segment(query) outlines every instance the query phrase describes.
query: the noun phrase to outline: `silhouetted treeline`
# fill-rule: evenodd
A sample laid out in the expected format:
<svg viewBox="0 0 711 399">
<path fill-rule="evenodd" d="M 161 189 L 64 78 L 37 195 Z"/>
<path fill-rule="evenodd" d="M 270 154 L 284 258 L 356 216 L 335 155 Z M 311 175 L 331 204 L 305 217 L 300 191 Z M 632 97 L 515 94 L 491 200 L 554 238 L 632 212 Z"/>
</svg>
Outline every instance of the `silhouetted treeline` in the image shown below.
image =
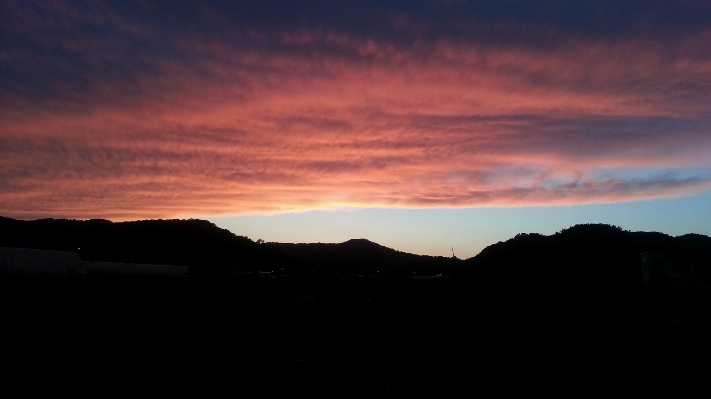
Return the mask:
<svg viewBox="0 0 711 399">
<path fill-rule="evenodd" d="M 258 244 L 201 220 L 169 220 L 126 222 L 53 220 L 19 221 L 0 217 L 0 245 L 79 252 L 84 260 L 189 265 L 191 275 L 226 275 L 232 270 L 269 270 L 270 265 L 283 267 L 289 272 L 322 274 L 379 270 L 394 276 L 449 271 L 454 278 L 419 281 L 408 279 L 287 278 L 279 279 L 224 278 L 225 284 L 185 284 L 183 279 L 125 279 L 119 278 L 47 279 L 0 276 L 0 347 L 4 397 L 66 393 L 77 397 L 96 393 L 98 388 L 129 394 L 140 391 L 182 397 L 231 396 L 253 392 L 274 396 L 395 396 L 467 397 L 489 392 L 519 395 L 534 392 L 575 392 L 583 387 L 605 393 L 622 388 L 656 394 L 660 381 L 694 393 L 706 387 L 709 373 L 711 319 L 706 309 L 711 291 L 636 289 L 621 284 L 640 285 L 640 251 L 662 251 L 669 260 L 711 256 L 711 238 L 699 235 L 672 237 L 657 233 L 633 233 L 608 225 L 578 225 L 550 236 L 526 233 L 488 247 L 467 261 L 402 253 L 365 240 L 352 240 L 339 244 Z M 523 282 L 529 283 L 519 289 L 498 289 Z M 552 284 L 572 288 L 567 290 L 544 289 Z M 600 288 L 599 283 L 620 284 L 612 289 Z"/>
<path fill-rule="evenodd" d="M 675 237 L 660 233 L 646 232 L 629 232 L 618 227 L 602 224 L 580 224 L 548 236 L 537 234 L 519 234 L 509 240 L 491 245 L 476 256 L 465 261 L 453 274 L 468 276 L 487 283 L 551 285 L 567 284 L 572 285 L 637 285 L 641 283 L 640 252 L 655 252 L 664 253 L 667 259 L 677 260 L 692 259 L 711 259 L 711 237 L 697 234 L 691 234 Z"/>
<path fill-rule="evenodd" d="M 454 258 L 415 255 L 394 250 L 363 239 L 357 239 L 337 244 L 312 244 L 258 243 L 202 220 L 152 220 L 115 223 L 100 219 L 84 221 L 57 219 L 22 221 L 0 217 L 0 246 L 75 251 L 84 261 L 102 261 L 178 265 L 190 266 L 189 274 L 196 276 L 203 275 L 226 276 L 235 271 L 253 271 L 264 270 L 293 275 L 365 272 L 382 276 L 400 276 L 449 274 L 453 277 L 467 277 L 489 287 L 505 285 L 637 285 L 641 283 L 640 252 L 659 252 L 670 260 L 697 259 L 711 260 L 711 238 L 703 235 L 691 234 L 675 237 L 660 233 L 625 231 L 618 227 L 601 224 L 577 225 L 549 236 L 538 234 L 519 234 L 509 240 L 491 245 L 476 256 L 464 261 Z M 707 283 L 711 280 L 710 270 L 698 270 Z"/>
<path fill-rule="evenodd" d="M 60 219 L 46 219 L 30 221 L 20 221 L 8 218 L 0 218 L 0 246 L 18 247 L 76 252 L 85 261 L 102 261 L 190 266 L 188 273 L 194 276 L 203 275 L 231 275 L 233 270 L 256 270 L 267 267 L 288 265 L 288 261 L 277 251 L 262 247 L 246 237 L 238 236 L 209 222 L 202 220 L 151 220 L 115 223 L 99 219 L 83 221 Z"/>
<path fill-rule="evenodd" d="M 432 275 L 446 273 L 460 261 L 455 258 L 416 255 L 395 250 L 372 242 L 365 239 L 352 239 L 343 243 L 334 244 L 328 243 L 295 244 L 277 243 L 267 243 L 262 245 L 277 249 L 286 255 L 298 260 L 305 269 L 321 273 L 335 272 L 340 273 L 354 273 L 367 272 L 384 276 L 396 276 L 417 273 Z"/>
</svg>

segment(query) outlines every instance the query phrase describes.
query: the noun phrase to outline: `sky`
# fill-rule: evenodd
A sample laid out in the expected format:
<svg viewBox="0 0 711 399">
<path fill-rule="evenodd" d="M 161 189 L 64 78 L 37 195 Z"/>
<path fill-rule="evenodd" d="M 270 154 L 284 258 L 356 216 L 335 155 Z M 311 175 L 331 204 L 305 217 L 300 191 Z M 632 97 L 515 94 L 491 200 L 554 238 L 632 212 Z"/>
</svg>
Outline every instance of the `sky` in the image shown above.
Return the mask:
<svg viewBox="0 0 711 399">
<path fill-rule="evenodd" d="M 205 218 L 242 236 L 280 242 L 338 242 L 363 237 L 399 250 L 423 254 L 473 256 L 485 246 L 521 232 L 552 233 L 576 223 L 604 222 L 632 230 L 711 234 L 711 3 L 707 1 L 594 1 L 473 2 L 453 1 L 268 1 L 202 2 L 0 1 L 0 215 L 22 219 L 57 218 L 128 220 L 164 218 Z"/>
</svg>

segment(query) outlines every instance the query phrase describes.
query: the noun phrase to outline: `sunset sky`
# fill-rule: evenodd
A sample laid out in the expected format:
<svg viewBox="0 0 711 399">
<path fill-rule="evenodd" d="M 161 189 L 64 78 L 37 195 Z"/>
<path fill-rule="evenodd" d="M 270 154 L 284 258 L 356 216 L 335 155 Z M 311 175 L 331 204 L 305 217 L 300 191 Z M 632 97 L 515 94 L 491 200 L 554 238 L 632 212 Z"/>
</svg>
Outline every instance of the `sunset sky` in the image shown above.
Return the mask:
<svg viewBox="0 0 711 399">
<path fill-rule="evenodd" d="M 336 242 L 362 237 L 396 249 L 420 254 L 473 256 L 487 245 L 522 232 L 552 233 L 576 223 L 606 222 L 626 229 L 711 235 L 711 1 L 628 2 L 612 1 L 471 2 L 437 1 L 150 2 L 0 1 L 0 215 L 22 219 L 59 218 L 130 220 L 159 218 L 205 218 L 240 235 L 280 242 Z"/>
</svg>

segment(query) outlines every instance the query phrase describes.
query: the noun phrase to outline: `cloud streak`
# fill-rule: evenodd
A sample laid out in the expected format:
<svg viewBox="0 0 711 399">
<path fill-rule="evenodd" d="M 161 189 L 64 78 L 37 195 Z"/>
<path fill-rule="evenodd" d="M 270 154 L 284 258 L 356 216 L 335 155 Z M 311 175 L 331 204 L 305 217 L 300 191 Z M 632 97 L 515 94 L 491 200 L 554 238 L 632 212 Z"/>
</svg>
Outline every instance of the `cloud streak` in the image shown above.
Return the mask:
<svg viewBox="0 0 711 399">
<path fill-rule="evenodd" d="M 7 3 L 2 4 L 0 67 L 0 214 L 19 217 L 107 217 L 115 219 L 279 212 L 336 207 L 452 207 L 566 205 L 615 202 L 690 195 L 711 189 L 711 8 L 701 5 L 576 3 L 569 5 L 531 4 L 348 3 L 299 2 L 288 6 L 267 2 L 208 5 L 153 3 Z"/>
</svg>

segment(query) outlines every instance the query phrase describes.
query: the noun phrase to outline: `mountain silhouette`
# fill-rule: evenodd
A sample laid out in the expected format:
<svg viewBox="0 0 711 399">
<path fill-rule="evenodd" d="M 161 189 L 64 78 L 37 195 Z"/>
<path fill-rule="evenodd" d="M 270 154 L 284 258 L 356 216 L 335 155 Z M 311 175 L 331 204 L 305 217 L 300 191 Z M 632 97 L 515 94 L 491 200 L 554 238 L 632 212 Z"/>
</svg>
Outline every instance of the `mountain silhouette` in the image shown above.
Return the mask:
<svg viewBox="0 0 711 399">
<path fill-rule="evenodd" d="M 586 285 L 594 284 L 635 285 L 641 282 L 640 254 L 645 252 L 664 253 L 667 259 L 674 261 L 683 261 L 691 259 L 711 259 L 711 237 L 697 234 L 689 234 L 677 237 L 655 232 L 630 232 L 617 227 L 604 224 L 580 224 L 547 236 L 539 234 L 518 234 L 509 240 L 488 246 L 476 256 L 465 261 L 454 273 L 470 276 L 482 281 L 505 284 L 515 281 L 540 285 L 558 285 L 563 284 Z M 700 274 L 707 275 L 708 270 L 699 270 Z"/>
<path fill-rule="evenodd" d="M 222 276 L 231 275 L 233 270 L 256 270 L 274 262 L 280 264 L 286 260 L 278 253 L 261 247 L 246 237 L 238 236 L 207 221 L 194 219 L 184 220 L 150 220 L 114 223 L 110 221 L 97 219 L 84 221 L 60 219 L 45 219 L 30 221 L 21 221 L 8 218 L 0 218 L 0 246 L 76 252 L 85 261 L 106 261 L 111 262 L 189 266 L 188 273 L 194 276 L 207 275 Z"/>
<path fill-rule="evenodd" d="M 0 247 L 18 247 L 77 252 L 84 261 L 106 261 L 189 266 L 189 279 L 164 279 L 138 277 L 92 276 L 82 279 L 48 279 L 0 276 L 0 320 L 4 339 L 0 343 L 5 362 L 13 365 L 8 381 L 24 393 L 29 385 L 51 391 L 76 389 L 77 369 L 88 383 L 77 385 L 88 393 L 96 386 L 117 386 L 131 393 L 150 385 L 158 392 L 170 394 L 234 392 L 235 387 L 273 388 L 272 393 L 314 392 L 313 387 L 322 387 L 324 396 L 344 392 L 379 396 L 388 385 L 407 394 L 472 393 L 472 374 L 497 392 L 509 381 L 548 378 L 552 387 L 560 384 L 561 378 L 590 377 L 589 386 L 611 381 L 605 391 L 618 388 L 614 377 L 629 376 L 630 370 L 662 380 L 676 372 L 685 378 L 703 370 L 698 368 L 711 353 L 708 341 L 711 325 L 706 307 L 709 290 L 629 289 L 640 285 L 640 251 L 660 252 L 672 261 L 711 256 L 711 238 L 696 233 L 675 237 L 660 233 L 630 232 L 609 225 L 577 225 L 552 235 L 522 234 L 489 246 L 468 260 L 407 254 L 360 238 L 336 244 L 259 244 L 202 220 L 161 220 L 114 223 L 103 220 L 46 220 L 24 221 L 0 218 Z M 281 270 L 294 279 L 224 278 L 234 270 Z M 448 272 L 452 278 L 422 283 L 399 277 Z M 347 274 L 369 271 L 394 278 L 341 278 Z M 66 359 L 76 359 L 77 367 L 65 368 Z M 600 288 L 602 284 L 619 284 L 623 289 Z M 38 377 L 53 383 L 37 385 Z M 558 286 L 573 287 L 568 290 L 547 289 Z M 318 277 L 334 273 L 338 278 Z M 518 290 L 520 281 L 529 285 Z"/>
<path fill-rule="evenodd" d="M 676 237 L 654 232 L 629 232 L 618 227 L 602 224 L 583 224 L 570 227 L 548 236 L 540 234 L 518 234 L 511 239 L 488 246 L 473 258 L 462 260 L 456 258 L 416 255 L 395 250 L 364 239 L 354 239 L 341 243 L 266 243 L 260 244 L 203 220 L 149 220 L 117 223 L 99 219 L 83 221 L 62 219 L 47 219 L 23 221 L 0 217 L 0 246 L 77 252 L 83 260 L 127 263 L 189 266 L 188 274 L 194 276 L 229 276 L 235 271 L 279 271 L 283 274 L 369 273 L 384 276 L 400 276 L 450 274 L 454 277 L 466 277 L 489 286 L 519 284 L 584 286 L 593 284 L 636 285 L 640 283 L 640 254 L 646 252 L 662 253 L 670 262 L 697 259 L 711 260 L 711 237 L 699 234 L 688 234 Z M 711 281 L 711 276 L 707 266 L 702 265 L 698 271 L 707 283 Z"/>
<path fill-rule="evenodd" d="M 306 269 L 321 272 L 357 273 L 362 272 L 379 273 L 383 275 L 391 275 L 419 273 L 432 274 L 446 273 L 449 269 L 460 261 L 452 258 L 418 255 L 403 252 L 383 246 L 365 239 L 352 239 L 342 243 L 310 243 L 306 244 L 266 243 L 265 246 L 277 249 L 282 253 L 300 262 Z"/>
</svg>

